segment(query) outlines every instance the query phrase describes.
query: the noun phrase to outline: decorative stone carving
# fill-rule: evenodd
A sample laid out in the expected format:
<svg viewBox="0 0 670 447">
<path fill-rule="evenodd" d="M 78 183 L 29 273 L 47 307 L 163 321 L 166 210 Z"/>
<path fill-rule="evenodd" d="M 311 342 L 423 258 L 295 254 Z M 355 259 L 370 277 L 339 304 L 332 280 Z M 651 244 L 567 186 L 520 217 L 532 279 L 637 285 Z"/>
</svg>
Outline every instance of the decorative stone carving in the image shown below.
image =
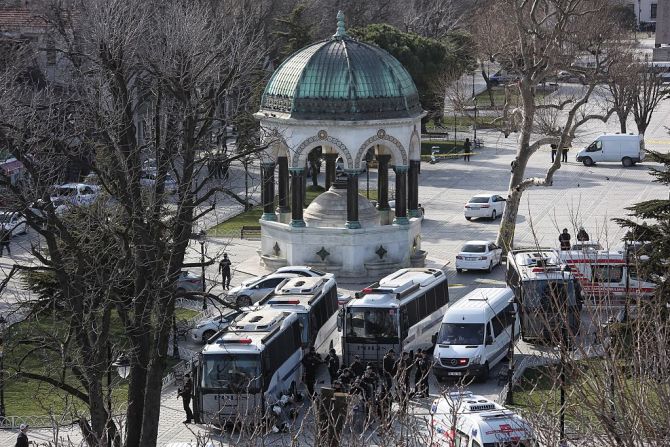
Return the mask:
<svg viewBox="0 0 670 447">
<path fill-rule="evenodd" d="M 382 246 L 384 245 L 380 245 L 378 249 L 374 252 L 379 256 L 379 258 L 381 261 L 387 253 L 387 250 Z"/>
<path fill-rule="evenodd" d="M 292 161 L 292 167 L 300 166 L 300 157 L 307 147 L 313 144 L 313 143 L 324 142 L 330 143 L 331 146 L 336 147 L 339 154 L 341 154 L 346 161 L 345 165 L 348 167 L 353 167 L 353 158 L 345 144 L 336 138 L 329 136 L 325 130 L 320 130 L 317 134 L 304 140 L 296 149 L 293 154 Z"/>
<path fill-rule="evenodd" d="M 398 164 L 407 165 L 409 158 L 406 150 L 400 141 L 394 137 L 387 134 L 384 129 L 379 129 L 375 135 L 367 139 L 359 148 L 356 154 L 355 166 L 360 166 L 362 159 L 364 156 L 367 149 L 374 144 L 385 143 L 391 143 L 397 150 L 400 154 L 401 160 L 401 164 L 397 159 L 394 163 Z"/>
<path fill-rule="evenodd" d="M 329 252 L 322 246 L 320 250 L 315 253 L 318 255 L 322 262 L 324 262 L 327 257 L 330 256 L 330 252 Z"/>
</svg>

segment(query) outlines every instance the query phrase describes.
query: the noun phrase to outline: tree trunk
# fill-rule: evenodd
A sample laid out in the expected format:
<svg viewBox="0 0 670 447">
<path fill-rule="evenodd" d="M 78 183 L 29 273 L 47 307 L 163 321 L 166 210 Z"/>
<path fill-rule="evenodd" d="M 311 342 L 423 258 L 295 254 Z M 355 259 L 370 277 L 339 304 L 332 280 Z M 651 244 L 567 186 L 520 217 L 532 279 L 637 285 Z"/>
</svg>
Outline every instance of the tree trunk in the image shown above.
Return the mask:
<svg viewBox="0 0 670 447">
<path fill-rule="evenodd" d="M 527 85 L 523 80 L 519 86 L 521 98 L 524 104 L 524 113 L 522 119 L 522 124 L 520 135 L 519 146 L 517 150 L 517 156 L 512 163 L 512 173 L 509 184 L 507 201 L 502 217 L 497 239 L 497 245 L 501 247 L 504 253 L 512 249 L 514 239 L 516 222 L 520 203 L 523 192 L 519 187 L 523 180 L 527 164 L 530 158 L 530 143 L 533 126 L 535 110 L 533 88 Z"/>
<path fill-rule="evenodd" d="M 484 79 L 486 86 L 486 90 L 489 97 L 490 103 L 490 105 L 492 108 L 496 106 L 495 105 L 493 94 L 492 87 L 489 76 L 488 75 L 484 69 L 484 65 L 483 62 L 480 64 L 482 77 Z"/>
<path fill-rule="evenodd" d="M 627 122 L 627 116 L 626 116 L 621 113 L 617 112 L 618 120 L 619 118 L 620 130 L 621 134 L 626 134 L 627 132 L 627 125 L 626 120 Z"/>
</svg>

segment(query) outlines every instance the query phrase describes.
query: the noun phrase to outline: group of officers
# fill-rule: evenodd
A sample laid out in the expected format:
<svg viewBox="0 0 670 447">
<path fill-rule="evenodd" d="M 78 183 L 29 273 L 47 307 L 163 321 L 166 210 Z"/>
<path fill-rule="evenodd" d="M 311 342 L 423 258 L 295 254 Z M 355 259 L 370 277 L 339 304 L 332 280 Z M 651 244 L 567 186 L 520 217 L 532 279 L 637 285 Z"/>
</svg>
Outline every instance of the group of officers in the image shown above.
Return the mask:
<svg viewBox="0 0 670 447">
<path fill-rule="evenodd" d="M 320 366 L 325 364 L 330 377 L 330 384 L 334 391 L 347 393 L 361 398 L 366 412 L 370 415 L 370 410 L 376 407 L 380 416 L 388 413 L 394 400 L 398 403 L 401 411 L 406 411 L 408 400 L 413 397 L 428 397 L 429 393 L 428 377 L 431 363 L 427 352 L 420 349 L 415 352 L 402 352 L 398 358 L 392 349 L 385 354 L 380 367 L 370 362 L 365 365 L 357 354 L 349 366 L 342 364 L 334 349 L 330 349 L 329 353 L 324 360 L 312 346 L 303 359 L 306 386 L 310 398 L 314 396 L 317 373 Z M 414 376 L 414 389 L 411 388 L 412 371 Z"/>
</svg>

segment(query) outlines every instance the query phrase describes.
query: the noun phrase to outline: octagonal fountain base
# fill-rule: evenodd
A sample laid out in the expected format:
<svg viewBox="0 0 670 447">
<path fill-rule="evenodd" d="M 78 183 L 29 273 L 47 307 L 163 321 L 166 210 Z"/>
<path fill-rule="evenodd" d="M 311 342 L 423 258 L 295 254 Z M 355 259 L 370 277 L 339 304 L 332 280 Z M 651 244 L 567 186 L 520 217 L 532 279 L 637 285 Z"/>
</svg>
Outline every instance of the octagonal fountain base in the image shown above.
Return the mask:
<svg viewBox="0 0 670 447">
<path fill-rule="evenodd" d="M 295 227 L 279 222 L 261 220 L 261 239 L 260 260 L 269 268 L 274 269 L 280 262 L 289 265 L 307 265 L 333 273 L 342 278 L 361 279 L 378 278 L 401 268 L 415 266 L 426 258 L 420 247 L 421 220 L 413 217 L 407 225 L 386 225 L 366 227 L 355 229 L 328 227 Z M 415 253 L 420 253 L 418 259 Z"/>
</svg>

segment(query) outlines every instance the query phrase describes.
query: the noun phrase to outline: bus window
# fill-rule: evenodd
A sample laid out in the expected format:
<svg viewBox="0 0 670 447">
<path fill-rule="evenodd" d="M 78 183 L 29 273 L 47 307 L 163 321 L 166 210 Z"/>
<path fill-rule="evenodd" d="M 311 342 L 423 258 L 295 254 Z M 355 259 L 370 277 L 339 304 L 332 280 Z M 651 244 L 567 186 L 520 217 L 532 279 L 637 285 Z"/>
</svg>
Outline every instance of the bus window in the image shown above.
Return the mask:
<svg viewBox="0 0 670 447">
<path fill-rule="evenodd" d="M 217 354 L 204 356 L 203 361 L 202 387 L 219 390 L 224 393 L 237 393 L 241 392 L 256 393 L 260 391 L 260 380 L 261 373 L 260 356 L 256 354 Z"/>
<path fill-rule="evenodd" d="M 395 309 L 379 309 L 349 308 L 347 311 L 347 336 L 363 338 L 386 338 L 397 337 L 398 333 L 396 314 Z"/>
</svg>

